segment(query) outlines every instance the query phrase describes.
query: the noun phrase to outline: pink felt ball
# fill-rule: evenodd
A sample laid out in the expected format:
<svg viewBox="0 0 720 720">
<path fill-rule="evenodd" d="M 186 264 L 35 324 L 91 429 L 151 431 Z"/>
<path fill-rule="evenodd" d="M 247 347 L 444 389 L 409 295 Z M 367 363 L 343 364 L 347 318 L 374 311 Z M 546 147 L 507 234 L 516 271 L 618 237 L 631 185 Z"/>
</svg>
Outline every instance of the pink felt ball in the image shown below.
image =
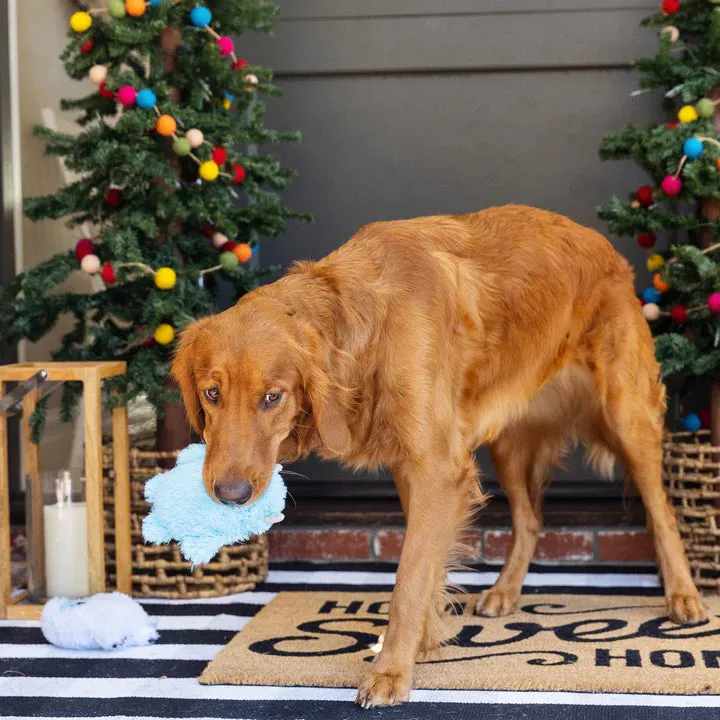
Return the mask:
<svg viewBox="0 0 720 720">
<path fill-rule="evenodd" d="M 219 248 L 223 246 L 228 242 L 229 238 L 224 234 L 219 232 L 215 232 L 212 236 L 212 242 L 215 247 Z"/>
<path fill-rule="evenodd" d="M 81 269 L 85 272 L 89 274 L 95 274 L 99 272 L 101 268 L 101 263 L 99 258 L 94 254 L 90 254 L 83 257 L 81 261 Z"/>
<path fill-rule="evenodd" d="M 221 55 L 230 55 L 234 50 L 234 42 L 230 37 L 226 36 L 222 36 L 217 39 L 218 48 Z"/>
<path fill-rule="evenodd" d="M 663 180 L 661 184 L 661 189 L 666 195 L 673 196 L 678 195 L 681 191 L 682 187 L 682 183 L 678 176 L 668 175 Z"/>
<path fill-rule="evenodd" d="M 89 73 L 89 77 L 92 82 L 98 86 L 107 79 L 108 72 L 106 67 L 100 64 L 96 64 L 91 67 Z"/>
<path fill-rule="evenodd" d="M 185 133 L 185 137 L 190 144 L 191 148 L 198 148 L 203 144 L 204 140 L 204 134 L 200 130 L 195 128 L 191 128 Z"/>
<path fill-rule="evenodd" d="M 653 321 L 657 320 L 660 316 L 661 312 L 659 306 L 654 303 L 648 303 L 643 306 L 642 311 L 645 318 L 649 321 Z"/>
<path fill-rule="evenodd" d="M 710 310 L 715 313 L 720 313 L 720 293 L 717 292 L 710 295 L 707 302 L 707 305 Z"/>
<path fill-rule="evenodd" d="M 120 88 L 117 92 L 117 97 L 119 101 L 123 106 L 127 107 L 131 107 L 135 104 L 137 95 L 136 89 L 131 86 L 127 85 Z"/>
</svg>

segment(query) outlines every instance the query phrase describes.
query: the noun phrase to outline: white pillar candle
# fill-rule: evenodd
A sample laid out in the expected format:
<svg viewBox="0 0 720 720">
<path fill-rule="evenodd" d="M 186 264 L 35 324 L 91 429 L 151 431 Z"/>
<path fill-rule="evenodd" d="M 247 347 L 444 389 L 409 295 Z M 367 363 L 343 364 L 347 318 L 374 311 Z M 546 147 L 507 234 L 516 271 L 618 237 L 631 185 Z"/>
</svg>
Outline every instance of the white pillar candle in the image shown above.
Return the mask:
<svg viewBox="0 0 720 720">
<path fill-rule="evenodd" d="M 86 597 L 89 593 L 87 534 L 87 520 L 86 503 L 65 503 L 44 506 L 44 526 L 46 593 L 48 597 L 60 596 L 72 598 Z"/>
</svg>

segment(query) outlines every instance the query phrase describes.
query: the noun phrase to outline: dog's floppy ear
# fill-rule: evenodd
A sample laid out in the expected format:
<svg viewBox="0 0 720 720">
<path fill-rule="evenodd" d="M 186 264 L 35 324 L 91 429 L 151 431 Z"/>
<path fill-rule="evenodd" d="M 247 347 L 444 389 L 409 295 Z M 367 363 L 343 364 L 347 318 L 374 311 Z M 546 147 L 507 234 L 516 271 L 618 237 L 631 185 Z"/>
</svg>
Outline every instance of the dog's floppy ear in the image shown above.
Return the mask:
<svg viewBox="0 0 720 720">
<path fill-rule="evenodd" d="M 205 424 L 205 420 L 196 386 L 194 370 L 194 344 L 203 328 L 210 318 L 203 318 L 188 326 L 180 335 L 178 346 L 171 368 L 171 375 L 178 385 L 182 393 L 188 419 L 193 429 L 197 434 L 202 436 Z"/>
<path fill-rule="evenodd" d="M 349 451 L 351 443 L 351 435 L 347 420 L 347 412 L 341 400 L 341 390 L 333 385 L 325 371 L 316 366 L 310 370 L 306 382 L 306 388 L 316 425 L 317 431 L 323 444 L 332 452 L 341 456 Z"/>
</svg>

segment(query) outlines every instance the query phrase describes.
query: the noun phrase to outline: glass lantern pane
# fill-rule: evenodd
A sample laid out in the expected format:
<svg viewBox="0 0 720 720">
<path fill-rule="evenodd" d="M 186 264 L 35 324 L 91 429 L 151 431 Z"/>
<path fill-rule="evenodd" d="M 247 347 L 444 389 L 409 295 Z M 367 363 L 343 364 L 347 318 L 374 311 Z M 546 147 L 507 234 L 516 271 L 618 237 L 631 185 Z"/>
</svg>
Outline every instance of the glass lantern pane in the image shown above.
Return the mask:
<svg viewBox="0 0 720 720">
<path fill-rule="evenodd" d="M 41 473 L 40 490 L 32 487 L 33 479 L 28 479 L 27 503 L 28 571 L 28 589 L 32 598 L 36 600 L 57 596 L 73 598 L 84 597 L 89 594 L 88 575 L 87 510 L 85 499 L 84 477 L 68 470 Z"/>
</svg>

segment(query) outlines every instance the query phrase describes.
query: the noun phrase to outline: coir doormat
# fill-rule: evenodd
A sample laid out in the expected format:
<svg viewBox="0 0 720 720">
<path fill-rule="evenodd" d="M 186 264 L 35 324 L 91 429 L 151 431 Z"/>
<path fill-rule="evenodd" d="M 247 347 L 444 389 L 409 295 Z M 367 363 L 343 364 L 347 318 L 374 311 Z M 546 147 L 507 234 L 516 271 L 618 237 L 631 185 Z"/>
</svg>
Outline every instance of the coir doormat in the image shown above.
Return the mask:
<svg viewBox="0 0 720 720">
<path fill-rule="evenodd" d="M 550 690 L 699 694 L 720 694 L 720 598 L 709 598 L 710 621 L 694 626 L 677 626 L 666 619 L 662 597 L 562 595 L 534 595 L 522 597 L 518 614 L 493 620 L 472 615 L 474 597 L 458 595 L 458 604 L 449 611 L 447 622 L 449 644 L 417 662 L 413 687 L 435 689 Z M 210 663 L 200 678 L 202 684 L 227 684 L 355 687 L 370 670 L 375 653 L 370 649 L 385 631 L 390 593 L 282 592 L 257 614 L 249 624 Z"/>
</svg>

